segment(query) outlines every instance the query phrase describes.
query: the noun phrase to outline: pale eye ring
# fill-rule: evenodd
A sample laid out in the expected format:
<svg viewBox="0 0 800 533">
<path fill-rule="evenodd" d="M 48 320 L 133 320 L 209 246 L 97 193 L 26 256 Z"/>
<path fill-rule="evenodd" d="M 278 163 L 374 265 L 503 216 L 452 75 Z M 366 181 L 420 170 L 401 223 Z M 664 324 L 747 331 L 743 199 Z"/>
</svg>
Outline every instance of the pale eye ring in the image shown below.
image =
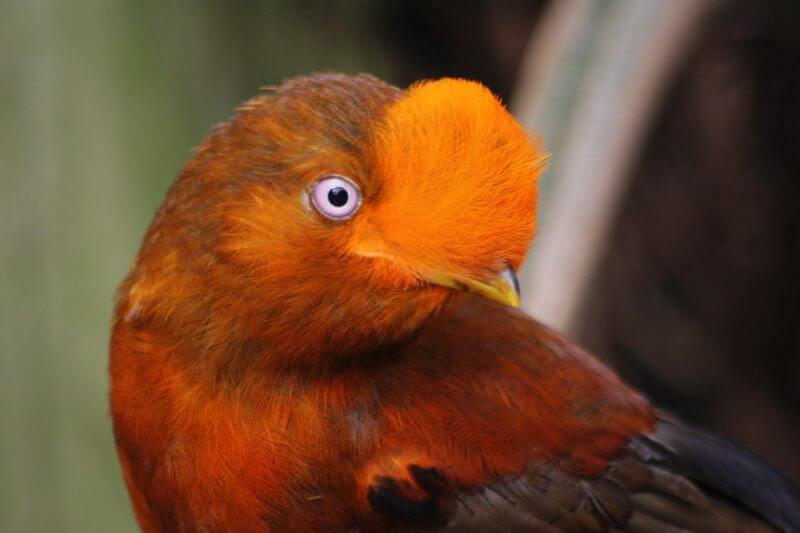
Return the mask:
<svg viewBox="0 0 800 533">
<path fill-rule="evenodd" d="M 320 177 L 313 185 L 309 194 L 311 202 L 315 209 L 324 216 L 333 220 L 342 220 L 351 218 L 360 207 L 362 199 L 359 187 L 347 177 L 336 174 L 330 174 Z"/>
</svg>

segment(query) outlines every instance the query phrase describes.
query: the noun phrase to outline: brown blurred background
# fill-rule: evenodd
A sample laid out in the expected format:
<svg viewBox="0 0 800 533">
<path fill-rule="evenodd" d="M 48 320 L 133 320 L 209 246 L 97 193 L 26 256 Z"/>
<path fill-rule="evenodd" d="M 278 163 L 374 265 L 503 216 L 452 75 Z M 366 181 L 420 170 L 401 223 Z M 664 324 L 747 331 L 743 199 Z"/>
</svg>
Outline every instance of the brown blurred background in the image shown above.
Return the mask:
<svg viewBox="0 0 800 533">
<path fill-rule="evenodd" d="M 4 101 L 0 135 L 0 513 L 1 531 L 134 531 L 135 527 L 116 462 L 106 405 L 106 345 L 113 292 L 135 254 L 141 236 L 173 177 L 205 133 L 263 85 L 319 70 L 368 71 L 403 86 L 424 77 L 457 76 L 481 80 L 501 96 L 527 127 L 540 133 L 552 155 L 551 168 L 543 178 L 539 235 L 523 275 L 524 305 L 532 314 L 565 331 L 607 360 L 661 406 L 692 422 L 743 442 L 800 480 L 800 191 L 800 5 L 795 1 L 708 0 L 328 1 L 253 0 L 177 2 L 13 0 L 0 6 L 0 92 Z"/>
</svg>

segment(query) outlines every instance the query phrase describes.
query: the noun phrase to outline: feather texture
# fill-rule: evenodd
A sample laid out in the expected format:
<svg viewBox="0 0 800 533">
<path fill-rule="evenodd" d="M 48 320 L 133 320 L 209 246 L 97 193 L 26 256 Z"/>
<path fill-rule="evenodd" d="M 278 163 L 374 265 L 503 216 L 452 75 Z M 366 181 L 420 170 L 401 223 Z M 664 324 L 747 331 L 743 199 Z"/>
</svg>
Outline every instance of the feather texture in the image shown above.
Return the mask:
<svg viewBox="0 0 800 533">
<path fill-rule="evenodd" d="M 585 351 L 515 309 L 432 282 L 441 273 L 480 283 L 522 263 L 535 229 L 536 181 L 546 157 L 492 94 L 478 84 L 461 80 L 426 81 L 403 92 L 370 76 L 326 74 L 290 80 L 241 106 L 234 118 L 216 128 L 184 168 L 148 230 L 130 273 L 119 289 L 110 348 L 111 412 L 123 472 L 140 525 L 146 531 L 369 531 L 434 529 L 516 531 L 652 530 L 751 531 L 798 529 L 798 495 L 791 482 L 750 454 L 721 441 L 661 420 L 646 400 Z M 360 190 L 362 205 L 352 220 L 335 222 L 316 212 L 307 195 L 318 177 L 332 173 L 344 175 Z"/>
</svg>

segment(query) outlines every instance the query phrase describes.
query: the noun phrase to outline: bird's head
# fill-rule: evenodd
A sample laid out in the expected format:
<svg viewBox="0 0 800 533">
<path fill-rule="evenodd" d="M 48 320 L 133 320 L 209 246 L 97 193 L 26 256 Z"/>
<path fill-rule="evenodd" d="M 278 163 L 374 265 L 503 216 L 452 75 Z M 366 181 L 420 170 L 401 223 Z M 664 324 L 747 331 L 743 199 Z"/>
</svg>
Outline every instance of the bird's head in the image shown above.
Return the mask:
<svg viewBox="0 0 800 533">
<path fill-rule="evenodd" d="M 416 329 L 457 290 L 466 290 L 513 306 L 520 302 L 514 272 L 521 265 L 535 232 L 536 179 L 544 164 L 544 156 L 495 96 L 478 83 L 452 79 L 424 82 L 402 91 L 369 76 L 319 75 L 290 81 L 242 106 L 232 119 L 217 128 L 186 166 L 148 232 L 132 274 L 123 288 L 120 315 L 127 320 L 155 320 L 202 349 L 234 348 L 245 358 L 258 350 L 275 362 L 337 361 L 399 339 Z"/>
</svg>

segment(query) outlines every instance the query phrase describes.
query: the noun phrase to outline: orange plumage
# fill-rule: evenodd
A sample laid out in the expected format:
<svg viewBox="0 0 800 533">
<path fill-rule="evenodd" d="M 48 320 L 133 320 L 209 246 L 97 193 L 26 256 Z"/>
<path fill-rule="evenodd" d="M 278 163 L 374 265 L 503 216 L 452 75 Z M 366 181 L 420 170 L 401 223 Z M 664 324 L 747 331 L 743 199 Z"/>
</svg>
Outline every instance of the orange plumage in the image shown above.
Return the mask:
<svg viewBox="0 0 800 533">
<path fill-rule="evenodd" d="M 534 233 L 537 176 L 546 158 L 497 100 L 481 85 L 461 80 L 426 81 L 404 92 L 369 76 L 319 75 L 293 80 L 244 104 L 233 118 L 216 129 L 181 173 L 148 231 L 131 272 L 119 290 L 111 344 L 112 412 L 120 459 L 139 522 L 145 531 L 372 530 L 439 527 L 490 529 L 597 528 L 630 523 L 643 513 L 632 494 L 652 487 L 658 477 L 641 450 L 682 434 L 681 426 L 663 423 L 646 401 L 586 353 L 510 306 L 516 296 L 503 272 L 520 267 Z M 351 184 L 360 196 L 352 214 L 339 219 L 327 216 L 317 202 L 343 203 L 341 188 L 317 199 L 317 188 L 327 175 Z M 797 518 L 791 505 L 783 518 L 761 505 L 743 502 L 737 518 L 760 516 L 780 528 Z M 797 503 L 790 483 L 770 469 L 767 477 L 785 501 Z M 488 490 L 504 496 L 487 509 L 475 501 Z M 691 472 L 679 471 L 675 476 L 691 486 Z M 609 479 L 622 489 L 612 495 Z"/>
</svg>

